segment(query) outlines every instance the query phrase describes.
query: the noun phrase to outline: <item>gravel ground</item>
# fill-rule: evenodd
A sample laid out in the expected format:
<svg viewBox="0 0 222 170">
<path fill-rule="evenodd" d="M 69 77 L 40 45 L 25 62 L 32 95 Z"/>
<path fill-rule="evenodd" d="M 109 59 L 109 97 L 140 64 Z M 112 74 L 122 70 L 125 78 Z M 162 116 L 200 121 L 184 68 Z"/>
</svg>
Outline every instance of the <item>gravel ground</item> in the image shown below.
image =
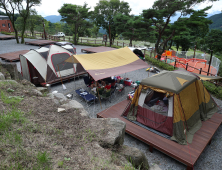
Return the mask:
<svg viewBox="0 0 222 170">
<path fill-rule="evenodd" d="M 222 169 L 222 163 L 221 165 L 222 157 L 222 126 L 220 126 L 212 139 L 211 145 L 207 145 L 203 153 L 201 154 L 194 167 L 195 170 L 208 170 L 206 169 L 217 170 Z M 150 153 L 149 150 L 148 145 L 138 140 L 137 139 L 126 134 L 125 136 L 125 140 L 124 144 L 130 146 L 135 147 L 139 149 L 144 152 L 148 160 L 150 165 L 156 164 L 163 170 L 171 170 L 186 169 L 186 166 L 170 157 L 155 149 L 153 153 Z M 107 102 L 102 101 L 101 104 L 98 101 L 90 106 L 86 102 L 81 102 L 89 113 L 91 118 L 96 118 L 96 114 L 123 100 L 125 100 L 128 93 L 133 90 L 131 86 L 127 86 L 124 93 L 120 94 L 116 94 L 112 97 L 111 102 L 107 101 Z M 82 99 L 75 95 L 75 89 L 85 87 L 82 77 L 71 80 L 70 82 L 63 82 L 67 89 L 63 91 L 62 85 L 58 84 L 52 85 L 50 91 L 57 91 L 66 95 L 69 94 L 74 94 L 73 99 L 74 99 L 80 102 Z M 33 49 L 39 47 L 29 45 L 17 44 L 15 40 L 0 40 L 0 54 L 10 52 L 28 49 Z M 133 81 L 140 80 L 153 75 L 153 73 L 147 73 L 145 68 L 131 72 L 120 75 L 123 77 L 127 77 L 133 80 Z M 77 54 L 82 54 L 81 49 L 87 46 L 76 46 L 77 50 Z M 214 98 L 217 104 L 222 108 L 222 101 L 218 99 Z M 34 39 L 26 39 L 26 41 L 31 41 Z M 19 62 L 16 62 L 19 68 L 20 66 Z M 3 62 L 0 58 L 0 62 Z"/>
</svg>

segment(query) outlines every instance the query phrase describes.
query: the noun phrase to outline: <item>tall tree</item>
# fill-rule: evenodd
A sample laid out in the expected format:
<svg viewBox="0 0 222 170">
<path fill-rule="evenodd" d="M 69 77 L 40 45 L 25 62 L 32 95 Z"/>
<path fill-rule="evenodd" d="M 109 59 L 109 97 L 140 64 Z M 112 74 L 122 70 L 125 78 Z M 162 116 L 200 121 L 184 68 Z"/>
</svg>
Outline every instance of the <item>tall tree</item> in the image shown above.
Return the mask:
<svg viewBox="0 0 222 170">
<path fill-rule="evenodd" d="M 7 15 L 12 23 L 13 26 L 15 30 L 15 35 L 17 43 L 19 43 L 18 37 L 18 33 L 15 27 L 15 11 L 18 11 L 20 15 L 22 18 L 23 24 L 24 22 L 21 34 L 22 35 L 21 39 L 21 43 L 24 43 L 24 33 L 26 29 L 27 24 L 27 20 L 30 14 L 30 9 L 35 6 L 40 4 L 41 2 L 41 0 L 1 0 L 0 3 L 0 8 L 4 9 Z"/>
<path fill-rule="evenodd" d="M 70 4 L 63 4 L 62 8 L 58 10 L 58 11 L 62 17 L 62 20 L 60 21 L 64 21 L 68 23 L 66 24 L 73 25 L 72 28 L 74 28 L 74 44 L 77 44 L 78 42 L 78 34 L 79 28 L 83 21 L 88 18 L 91 13 L 89 10 L 91 8 L 88 8 L 86 3 L 82 6 Z"/>
<path fill-rule="evenodd" d="M 215 30 L 211 30 L 205 38 L 205 42 L 208 48 L 214 51 L 215 52 L 222 52 L 222 31 L 217 29 L 213 29 Z"/>
<path fill-rule="evenodd" d="M 118 0 L 100 0 L 97 4 L 94 9 L 94 13 L 93 17 L 96 25 L 106 29 L 106 32 L 109 33 L 110 42 L 110 46 L 112 44 L 112 40 L 114 40 L 116 33 L 115 27 L 114 16 L 120 13 L 124 15 L 129 15 L 129 14 L 131 10 L 129 6 L 128 2 L 126 2 Z"/>
<path fill-rule="evenodd" d="M 163 37 L 162 37 L 167 27 L 170 22 L 171 17 L 175 16 L 177 12 L 181 14 L 178 18 L 176 22 L 182 22 L 185 20 L 180 20 L 181 17 L 184 16 L 192 15 L 195 11 L 194 9 L 193 11 L 193 6 L 198 4 L 199 3 L 207 1 L 205 0 L 180 0 L 182 1 L 174 0 L 158 0 L 154 2 L 154 4 L 151 9 L 143 10 L 142 14 L 145 19 L 150 20 L 155 27 L 154 28 L 157 33 L 157 40 L 155 44 L 155 48 L 158 55 L 161 55 L 162 53 L 165 49 L 163 48 L 158 48 L 161 46 L 166 47 L 167 42 L 171 39 L 172 39 L 176 31 L 176 29 L 172 29 L 172 31 L 164 40 Z M 216 0 L 210 0 L 213 1 L 218 1 Z"/>
<path fill-rule="evenodd" d="M 148 38 L 152 36 L 151 35 L 149 31 L 151 30 L 151 26 L 148 22 L 144 22 L 142 16 L 126 15 L 120 14 L 116 14 L 118 15 L 114 16 L 114 20 L 117 34 L 121 34 L 125 38 L 130 40 L 130 46 L 132 46 L 132 41 L 135 40 L 145 40 L 150 39 Z"/>
</svg>

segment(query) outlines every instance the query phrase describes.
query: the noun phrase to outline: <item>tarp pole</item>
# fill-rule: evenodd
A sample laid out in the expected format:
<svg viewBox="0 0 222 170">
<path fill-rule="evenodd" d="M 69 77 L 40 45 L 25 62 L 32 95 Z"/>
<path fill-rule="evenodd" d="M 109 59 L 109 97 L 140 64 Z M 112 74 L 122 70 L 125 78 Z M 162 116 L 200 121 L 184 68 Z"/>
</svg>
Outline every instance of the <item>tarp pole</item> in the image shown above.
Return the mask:
<svg viewBox="0 0 222 170">
<path fill-rule="evenodd" d="M 101 108 L 102 110 L 102 107 L 100 97 L 98 89 L 98 87 L 96 88 L 99 99 Z M 96 84 L 97 86 L 97 82 L 96 80 Z"/>
</svg>

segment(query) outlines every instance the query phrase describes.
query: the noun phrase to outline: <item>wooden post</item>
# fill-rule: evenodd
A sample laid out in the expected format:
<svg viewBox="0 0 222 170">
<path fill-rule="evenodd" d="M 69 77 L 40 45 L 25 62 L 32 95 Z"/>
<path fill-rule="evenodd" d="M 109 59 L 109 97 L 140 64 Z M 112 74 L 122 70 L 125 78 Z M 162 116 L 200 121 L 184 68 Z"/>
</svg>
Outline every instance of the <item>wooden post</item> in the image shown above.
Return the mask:
<svg viewBox="0 0 222 170">
<path fill-rule="evenodd" d="M 69 36 L 69 40 L 70 42 L 70 38 Z"/>
<path fill-rule="evenodd" d="M 212 58 L 213 50 L 209 50 L 211 51 L 211 55 L 209 63 L 208 71 L 207 76 L 209 75 L 211 63 L 212 62 Z"/>
<path fill-rule="evenodd" d="M 124 46 L 124 41 L 123 43 L 123 48 Z"/>
<path fill-rule="evenodd" d="M 174 70 L 176 67 L 176 60 L 175 58 Z"/>
<path fill-rule="evenodd" d="M 186 71 L 188 68 L 188 62 L 186 65 Z"/>
<path fill-rule="evenodd" d="M 202 68 L 199 69 L 199 74 L 201 74 Z"/>
<path fill-rule="evenodd" d="M 105 42 L 105 47 L 106 45 L 106 40 Z"/>
<path fill-rule="evenodd" d="M 118 40 L 117 42 L 117 47 L 118 45 Z"/>
<path fill-rule="evenodd" d="M 96 41 L 95 39 L 95 43 L 96 45 Z"/>
<path fill-rule="evenodd" d="M 167 57 L 166 55 L 165 63 L 167 63 Z"/>
</svg>

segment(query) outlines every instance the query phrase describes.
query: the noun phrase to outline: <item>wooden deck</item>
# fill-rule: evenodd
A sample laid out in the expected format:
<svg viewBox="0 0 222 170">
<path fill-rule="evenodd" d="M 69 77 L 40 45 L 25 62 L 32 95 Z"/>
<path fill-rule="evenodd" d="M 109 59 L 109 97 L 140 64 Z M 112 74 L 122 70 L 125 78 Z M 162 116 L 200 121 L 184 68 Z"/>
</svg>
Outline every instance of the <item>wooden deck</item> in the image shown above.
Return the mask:
<svg viewBox="0 0 222 170">
<path fill-rule="evenodd" d="M 19 57 L 20 54 L 24 54 L 28 52 L 30 50 L 23 50 L 21 51 L 12 52 L 8 53 L 0 54 L 0 58 L 1 58 L 7 61 L 11 61 L 9 62 L 20 60 Z"/>
<path fill-rule="evenodd" d="M 99 47 L 95 47 L 89 48 L 81 49 L 81 52 L 92 53 L 104 52 L 109 51 L 116 50 L 116 48 L 108 47 L 101 46 Z"/>
<path fill-rule="evenodd" d="M 0 36 L 0 40 L 14 39 L 15 39 L 15 36 L 11 35 L 2 35 L 4 36 Z"/>
<path fill-rule="evenodd" d="M 56 43 L 55 41 L 47 40 L 34 40 L 36 41 L 25 42 L 25 44 L 32 45 L 41 46 L 48 45 Z"/>
<path fill-rule="evenodd" d="M 222 115 L 215 113 L 209 121 L 202 122 L 202 126 L 200 130 L 195 133 L 192 144 L 186 145 L 181 145 L 175 142 L 162 137 L 137 125 L 129 121 L 122 117 L 121 116 L 121 115 L 129 101 L 130 100 L 125 100 L 111 107 L 107 110 L 105 110 L 97 114 L 98 119 L 99 118 L 118 118 L 125 122 L 126 124 L 126 133 L 127 133 L 149 145 L 151 153 L 153 149 L 153 147 L 164 153 L 181 162 L 187 165 L 187 169 L 193 169 L 193 167 L 199 157 L 207 145 L 210 144 L 212 138 L 214 134 L 222 122 Z"/>
</svg>

